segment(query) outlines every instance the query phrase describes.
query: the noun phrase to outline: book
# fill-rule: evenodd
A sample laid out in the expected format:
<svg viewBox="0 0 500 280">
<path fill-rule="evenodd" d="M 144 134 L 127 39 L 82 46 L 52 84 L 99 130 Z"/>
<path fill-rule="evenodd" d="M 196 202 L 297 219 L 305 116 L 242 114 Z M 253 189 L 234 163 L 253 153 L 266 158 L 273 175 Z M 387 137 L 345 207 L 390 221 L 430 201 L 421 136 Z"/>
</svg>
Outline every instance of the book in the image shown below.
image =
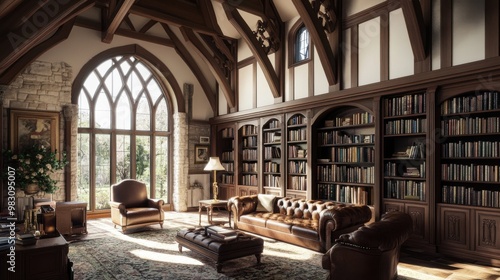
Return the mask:
<svg viewBox="0 0 500 280">
<path fill-rule="evenodd" d="M 16 244 L 22 245 L 24 246 L 36 244 L 37 240 L 36 238 L 31 238 L 33 239 L 26 239 L 22 240 L 16 239 Z"/>
<path fill-rule="evenodd" d="M 236 230 L 224 228 L 219 226 L 209 226 L 205 227 L 205 233 L 206 235 L 217 239 L 226 241 L 235 240 L 237 237 L 238 233 Z"/>
</svg>

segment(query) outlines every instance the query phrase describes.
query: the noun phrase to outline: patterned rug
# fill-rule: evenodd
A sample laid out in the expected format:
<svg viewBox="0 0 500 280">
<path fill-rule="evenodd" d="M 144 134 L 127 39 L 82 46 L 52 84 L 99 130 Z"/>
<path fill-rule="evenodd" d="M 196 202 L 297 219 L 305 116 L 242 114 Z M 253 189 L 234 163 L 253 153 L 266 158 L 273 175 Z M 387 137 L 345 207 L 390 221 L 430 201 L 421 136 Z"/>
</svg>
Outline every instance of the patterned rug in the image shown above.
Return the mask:
<svg viewBox="0 0 500 280">
<path fill-rule="evenodd" d="M 181 228 L 169 228 L 118 235 L 74 242 L 69 246 L 69 258 L 74 264 L 75 279 L 208 279 L 325 279 L 328 271 L 321 269 L 321 260 L 322 254 L 299 247 L 265 238 L 265 246 L 260 265 L 257 264 L 255 256 L 250 256 L 224 262 L 221 273 L 216 272 L 214 262 L 184 247 L 181 254 L 174 239 L 176 232 Z"/>
</svg>

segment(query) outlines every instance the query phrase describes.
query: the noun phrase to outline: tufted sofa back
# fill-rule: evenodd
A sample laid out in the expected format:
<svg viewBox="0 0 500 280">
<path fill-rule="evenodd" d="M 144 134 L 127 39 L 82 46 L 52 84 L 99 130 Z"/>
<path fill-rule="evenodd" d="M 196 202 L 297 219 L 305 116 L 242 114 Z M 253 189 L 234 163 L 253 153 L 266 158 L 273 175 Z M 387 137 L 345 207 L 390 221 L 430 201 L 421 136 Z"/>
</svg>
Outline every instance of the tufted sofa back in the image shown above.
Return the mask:
<svg viewBox="0 0 500 280">
<path fill-rule="evenodd" d="M 317 200 L 307 200 L 303 199 L 295 198 L 284 197 L 277 200 L 277 205 L 280 214 L 282 214 L 296 218 L 310 219 L 315 220 L 319 220 L 321 212 L 326 209 L 332 209 L 336 208 L 340 206 L 345 206 L 342 204 L 337 204 L 333 202 L 325 202 Z"/>
</svg>

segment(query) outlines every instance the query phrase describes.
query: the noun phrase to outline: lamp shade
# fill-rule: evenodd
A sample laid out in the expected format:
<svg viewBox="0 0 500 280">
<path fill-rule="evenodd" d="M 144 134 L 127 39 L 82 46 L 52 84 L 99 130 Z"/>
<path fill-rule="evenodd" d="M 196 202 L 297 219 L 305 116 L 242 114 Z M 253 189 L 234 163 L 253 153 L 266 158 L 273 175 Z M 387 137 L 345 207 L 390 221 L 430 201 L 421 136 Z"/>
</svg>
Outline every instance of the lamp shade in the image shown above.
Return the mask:
<svg viewBox="0 0 500 280">
<path fill-rule="evenodd" d="M 221 170 L 225 170 L 225 169 L 220 162 L 219 157 L 210 157 L 209 161 L 207 164 L 204 168 L 205 171 Z"/>
</svg>

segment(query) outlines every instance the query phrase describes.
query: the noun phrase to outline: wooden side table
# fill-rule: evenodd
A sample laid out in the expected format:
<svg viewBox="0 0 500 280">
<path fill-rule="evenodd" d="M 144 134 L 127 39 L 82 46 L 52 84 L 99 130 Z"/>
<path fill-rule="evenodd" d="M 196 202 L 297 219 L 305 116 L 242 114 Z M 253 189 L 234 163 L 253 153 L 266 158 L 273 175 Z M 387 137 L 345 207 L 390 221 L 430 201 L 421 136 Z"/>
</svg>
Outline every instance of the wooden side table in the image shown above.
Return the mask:
<svg viewBox="0 0 500 280">
<path fill-rule="evenodd" d="M 231 226 L 231 213 L 230 209 L 227 208 L 227 200 L 219 200 L 215 201 L 213 199 L 209 200 L 200 200 L 199 203 L 199 226 L 201 226 L 201 219 L 203 208 L 205 208 L 206 209 L 208 222 L 210 225 L 214 224 L 213 217 L 213 209 L 215 208 L 222 207 L 228 210 L 229 214 L 228 213 L 228 218 L 229 226 Z"/>
</svg>

